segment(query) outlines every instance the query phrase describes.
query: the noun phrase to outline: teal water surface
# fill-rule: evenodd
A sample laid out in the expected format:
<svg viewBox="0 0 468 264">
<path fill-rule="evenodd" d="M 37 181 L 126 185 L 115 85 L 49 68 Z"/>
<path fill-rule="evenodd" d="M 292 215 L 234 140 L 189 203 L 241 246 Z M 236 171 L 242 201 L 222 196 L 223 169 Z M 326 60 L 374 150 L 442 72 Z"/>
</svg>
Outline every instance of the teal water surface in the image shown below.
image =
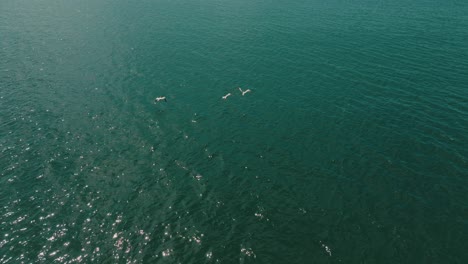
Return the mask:
<svg viewBox="0 0 468 264">
<path fill-rule="evenodd" d="M 468 205 L 468 1 L 294 0 L 144 0 L 140 1 L 108 0 L 1 0 L 0 13 L 0 263 L 468 263 Z M 167 102 L 153 103 L 156 96 L 167 96 Z M 252 90 L 242 97 L 238 87 Z"/>
</svg>

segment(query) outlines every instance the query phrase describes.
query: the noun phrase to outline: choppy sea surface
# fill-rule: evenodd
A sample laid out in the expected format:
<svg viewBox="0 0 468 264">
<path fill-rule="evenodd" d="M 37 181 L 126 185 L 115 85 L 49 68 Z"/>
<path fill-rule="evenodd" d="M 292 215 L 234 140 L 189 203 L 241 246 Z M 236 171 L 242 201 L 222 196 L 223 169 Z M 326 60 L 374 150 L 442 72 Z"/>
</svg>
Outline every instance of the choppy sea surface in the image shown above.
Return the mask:
<svg viewBox="0 0 468 264">
<path fill-rule="evenodd" d="M 454 0 L 375 1 L 371 0 L 144 0 L 140 1 L 108 0 L 1 0 L 0 13 L 0 263 L 468 263 L 468 215 L 468 1 Z M 156 96 L 166 96 L 167 102 L 153 103 Z M 243 96 L 237 88 L 252 90 Z"/>
</svg>

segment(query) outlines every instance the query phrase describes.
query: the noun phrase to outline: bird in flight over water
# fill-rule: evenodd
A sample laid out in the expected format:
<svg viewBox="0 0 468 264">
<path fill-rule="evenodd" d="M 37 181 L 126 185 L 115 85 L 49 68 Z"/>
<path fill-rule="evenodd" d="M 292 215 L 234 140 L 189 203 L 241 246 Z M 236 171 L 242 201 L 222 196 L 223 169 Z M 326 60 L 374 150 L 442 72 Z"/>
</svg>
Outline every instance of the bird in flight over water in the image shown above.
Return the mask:
<svg viewBox="0 0 468 264">
<path fill-rule="evenodd" d="M 231 96 L 231 93 L 229 93 L 224 96 L 222 96 L 222 99 L 226 100 L 227 98 L 227 97 Z"/>
<path fill-rule="evenodd" d="M 248 89 L 244 91 L 239 87 L 239 89 L 238 87 L 239 90 L 242 94 L 243 97 L 246 93 L 251 92 L 251 91 L 252 90 Z"/>
<path fill-rule="evenodd" d="M 154 101 L 156 102 L 163 101 L 167 102 L 166 97 L 164 96 L 160 97 L 156 97 Z"/>
</svg>

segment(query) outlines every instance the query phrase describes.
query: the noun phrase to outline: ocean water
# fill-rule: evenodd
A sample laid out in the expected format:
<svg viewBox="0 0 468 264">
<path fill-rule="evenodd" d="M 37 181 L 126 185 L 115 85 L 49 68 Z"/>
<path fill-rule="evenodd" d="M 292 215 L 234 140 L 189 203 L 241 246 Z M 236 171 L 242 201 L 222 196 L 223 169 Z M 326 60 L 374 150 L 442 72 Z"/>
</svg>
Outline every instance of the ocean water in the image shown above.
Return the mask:
<svg viewBox="0 0 468 264">
<path fill-rule="evenodd" d="M 468 217 L 468 1 L 398 0 L 330 0 L 136 0 L 1 0 L 0 11 L 0 263 L 467 263 Z M 153 103 L 156 96 L 167 96 L 167 102 Z M 252 90 L 243 97 L 237 87 Z M 221 97 L 228 93 L 233 94 L 224 101 Z"/>
</svg>

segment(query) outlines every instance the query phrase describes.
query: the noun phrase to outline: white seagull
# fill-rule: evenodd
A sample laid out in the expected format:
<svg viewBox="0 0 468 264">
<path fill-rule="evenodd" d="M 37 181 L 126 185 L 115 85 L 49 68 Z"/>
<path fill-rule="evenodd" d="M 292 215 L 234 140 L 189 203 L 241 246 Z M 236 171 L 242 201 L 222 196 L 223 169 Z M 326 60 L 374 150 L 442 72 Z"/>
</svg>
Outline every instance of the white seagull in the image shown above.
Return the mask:
<svg viewBox="0 0 468 264">
<path fill-rule="evenodd" d="M 229 93 L 224 96 L 222 96 L 222 99 L 226 100 L 227 98 L 227 97 L 231 96 L 231 93 Z"/>
<path fill-rule="evenodd" d="M 244 91 L 239 87 L 238 89 L 239 89 L 242 94 L 243 97 L 246 93 L 251 92 L 251 91 L 252 90 L 248 89 Z"/>
<path fill-rule="evenodd" d="M 160 97 L 156 97 L 154 101 L 156 102 L 163 101 L 167 102 L 166 97 L 164 96 Z"/>
</svg>

